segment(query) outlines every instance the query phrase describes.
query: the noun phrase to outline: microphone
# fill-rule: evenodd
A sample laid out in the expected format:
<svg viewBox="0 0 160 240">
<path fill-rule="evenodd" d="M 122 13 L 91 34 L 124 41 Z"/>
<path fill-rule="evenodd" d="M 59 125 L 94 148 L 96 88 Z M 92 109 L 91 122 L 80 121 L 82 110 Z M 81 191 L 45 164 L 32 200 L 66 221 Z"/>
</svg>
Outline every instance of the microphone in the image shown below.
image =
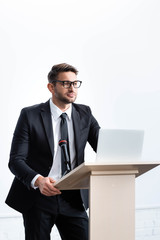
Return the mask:
<svg viewBox="0 0 160 240">
<path fill-rule="evenodd" d="M 64 158 L 64 162 L 67 168 L 67 169 L 63 175 L 63 176 L 69 172 L 71 171 L 71 169 L 69 157 L 67 147 L 67 141 L 65 140 L 60 140 L 59 142 L 59 146 L 60 146 L 63 152 Z"/>
</svg>

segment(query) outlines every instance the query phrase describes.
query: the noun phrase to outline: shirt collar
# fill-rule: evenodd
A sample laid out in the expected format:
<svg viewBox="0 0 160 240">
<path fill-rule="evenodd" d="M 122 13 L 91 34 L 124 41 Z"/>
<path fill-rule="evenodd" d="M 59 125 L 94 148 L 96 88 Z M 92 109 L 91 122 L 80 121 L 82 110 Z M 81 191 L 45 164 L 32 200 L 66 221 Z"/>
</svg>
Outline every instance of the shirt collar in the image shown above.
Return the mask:
<svg viewBox="0 0 160 240">
<path fill-rule="evenodd" d="M 52 99 L 50 99 L 50 105 L 51 113 L 54 119 L 57 120 L 63 112 L 52 102 Z M 67 115 L 70 121 L 71 118 L 72 106 L 72 103 L 70 106 L 65 112 Z"/>
</svg>

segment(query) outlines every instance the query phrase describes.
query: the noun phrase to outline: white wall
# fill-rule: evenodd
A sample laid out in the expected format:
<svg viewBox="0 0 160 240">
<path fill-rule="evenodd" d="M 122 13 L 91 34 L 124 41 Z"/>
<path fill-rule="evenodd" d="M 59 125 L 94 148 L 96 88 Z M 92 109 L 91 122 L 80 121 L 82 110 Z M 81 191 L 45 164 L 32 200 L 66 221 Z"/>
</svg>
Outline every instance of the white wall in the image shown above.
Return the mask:
<svg viewBox="0 0 160 240">
<path fill-rule="evenodd" d="M 50 96 L 46 87 L 47 83 L 47 75 L 52 65 L 63 62 L 71 63 L 79 69 L 79 77 L 83 82 L 77 102 L 90 105 L 96 118 L 103 128 L 122 128 L 145 129 L 145 138 L 143 156 L 143 160 L 160 161 L 160 155 L 160 83 L 160 33 L 159 29 L 160 17 L 160 4 L 159 0 L 84 0 L 79 1 L 73 0 L 61 0 L 57 1 L 51 0 L 0 0 L 0 79 L 1 83 L 0 94 L 1 107 L 0 142 L 1 163 L 0 172 L 0 186 L 1 190 L 0 199 L 0 214 L 9 214 L 14 212 L 3 203 L 13 178 L 7 167 L 10 145 L 15 125 L 22 107 L 46 101 Z M 136 205 L 160 205 L 160 169 L 159 167 L 137 179 L 136 190 Z M 87 157 L 92 155 L 88 149 Z"/>
</svg>

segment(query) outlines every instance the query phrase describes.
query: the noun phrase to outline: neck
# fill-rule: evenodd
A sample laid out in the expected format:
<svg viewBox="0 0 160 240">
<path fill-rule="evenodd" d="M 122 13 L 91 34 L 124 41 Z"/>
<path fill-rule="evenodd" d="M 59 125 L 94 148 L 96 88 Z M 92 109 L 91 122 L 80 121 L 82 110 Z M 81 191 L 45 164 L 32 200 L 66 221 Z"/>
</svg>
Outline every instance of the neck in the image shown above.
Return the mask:
<svg viewBox="0 0 160 240">
<path fill-rule="evenodd" d="M 61 102 L 59 102 L 55 101 L 52 97 L 52 102 L 63 112 L 64 112 L 68 109 L 70 108 L 71 104 L 71 103 L 66 104 Z"/>
</svg>

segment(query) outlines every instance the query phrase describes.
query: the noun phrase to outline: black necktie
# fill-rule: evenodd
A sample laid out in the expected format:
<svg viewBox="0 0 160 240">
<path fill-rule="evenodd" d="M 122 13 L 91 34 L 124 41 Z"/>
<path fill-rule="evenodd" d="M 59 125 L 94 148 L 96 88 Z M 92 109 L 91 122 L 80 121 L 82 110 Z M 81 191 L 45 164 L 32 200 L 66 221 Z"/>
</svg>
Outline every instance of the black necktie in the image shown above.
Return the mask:
<svg viewBox="0 0 160 240">
<path fill-rule="evenodd" d="M 70 167 L 69 152 L 68 135 L 68 131 L 67 122 L 66 117 L 67 119 L 67 115 L 66 113 L 62 113 L 60 117 L 61 117 L 60 132 L 61 130 L 61 139 L 59 143 L 59 144 L 61 147 L 61 158 L 62 172 L 62 176 L 69 172 L 71 168 Z"/>
</svg>

